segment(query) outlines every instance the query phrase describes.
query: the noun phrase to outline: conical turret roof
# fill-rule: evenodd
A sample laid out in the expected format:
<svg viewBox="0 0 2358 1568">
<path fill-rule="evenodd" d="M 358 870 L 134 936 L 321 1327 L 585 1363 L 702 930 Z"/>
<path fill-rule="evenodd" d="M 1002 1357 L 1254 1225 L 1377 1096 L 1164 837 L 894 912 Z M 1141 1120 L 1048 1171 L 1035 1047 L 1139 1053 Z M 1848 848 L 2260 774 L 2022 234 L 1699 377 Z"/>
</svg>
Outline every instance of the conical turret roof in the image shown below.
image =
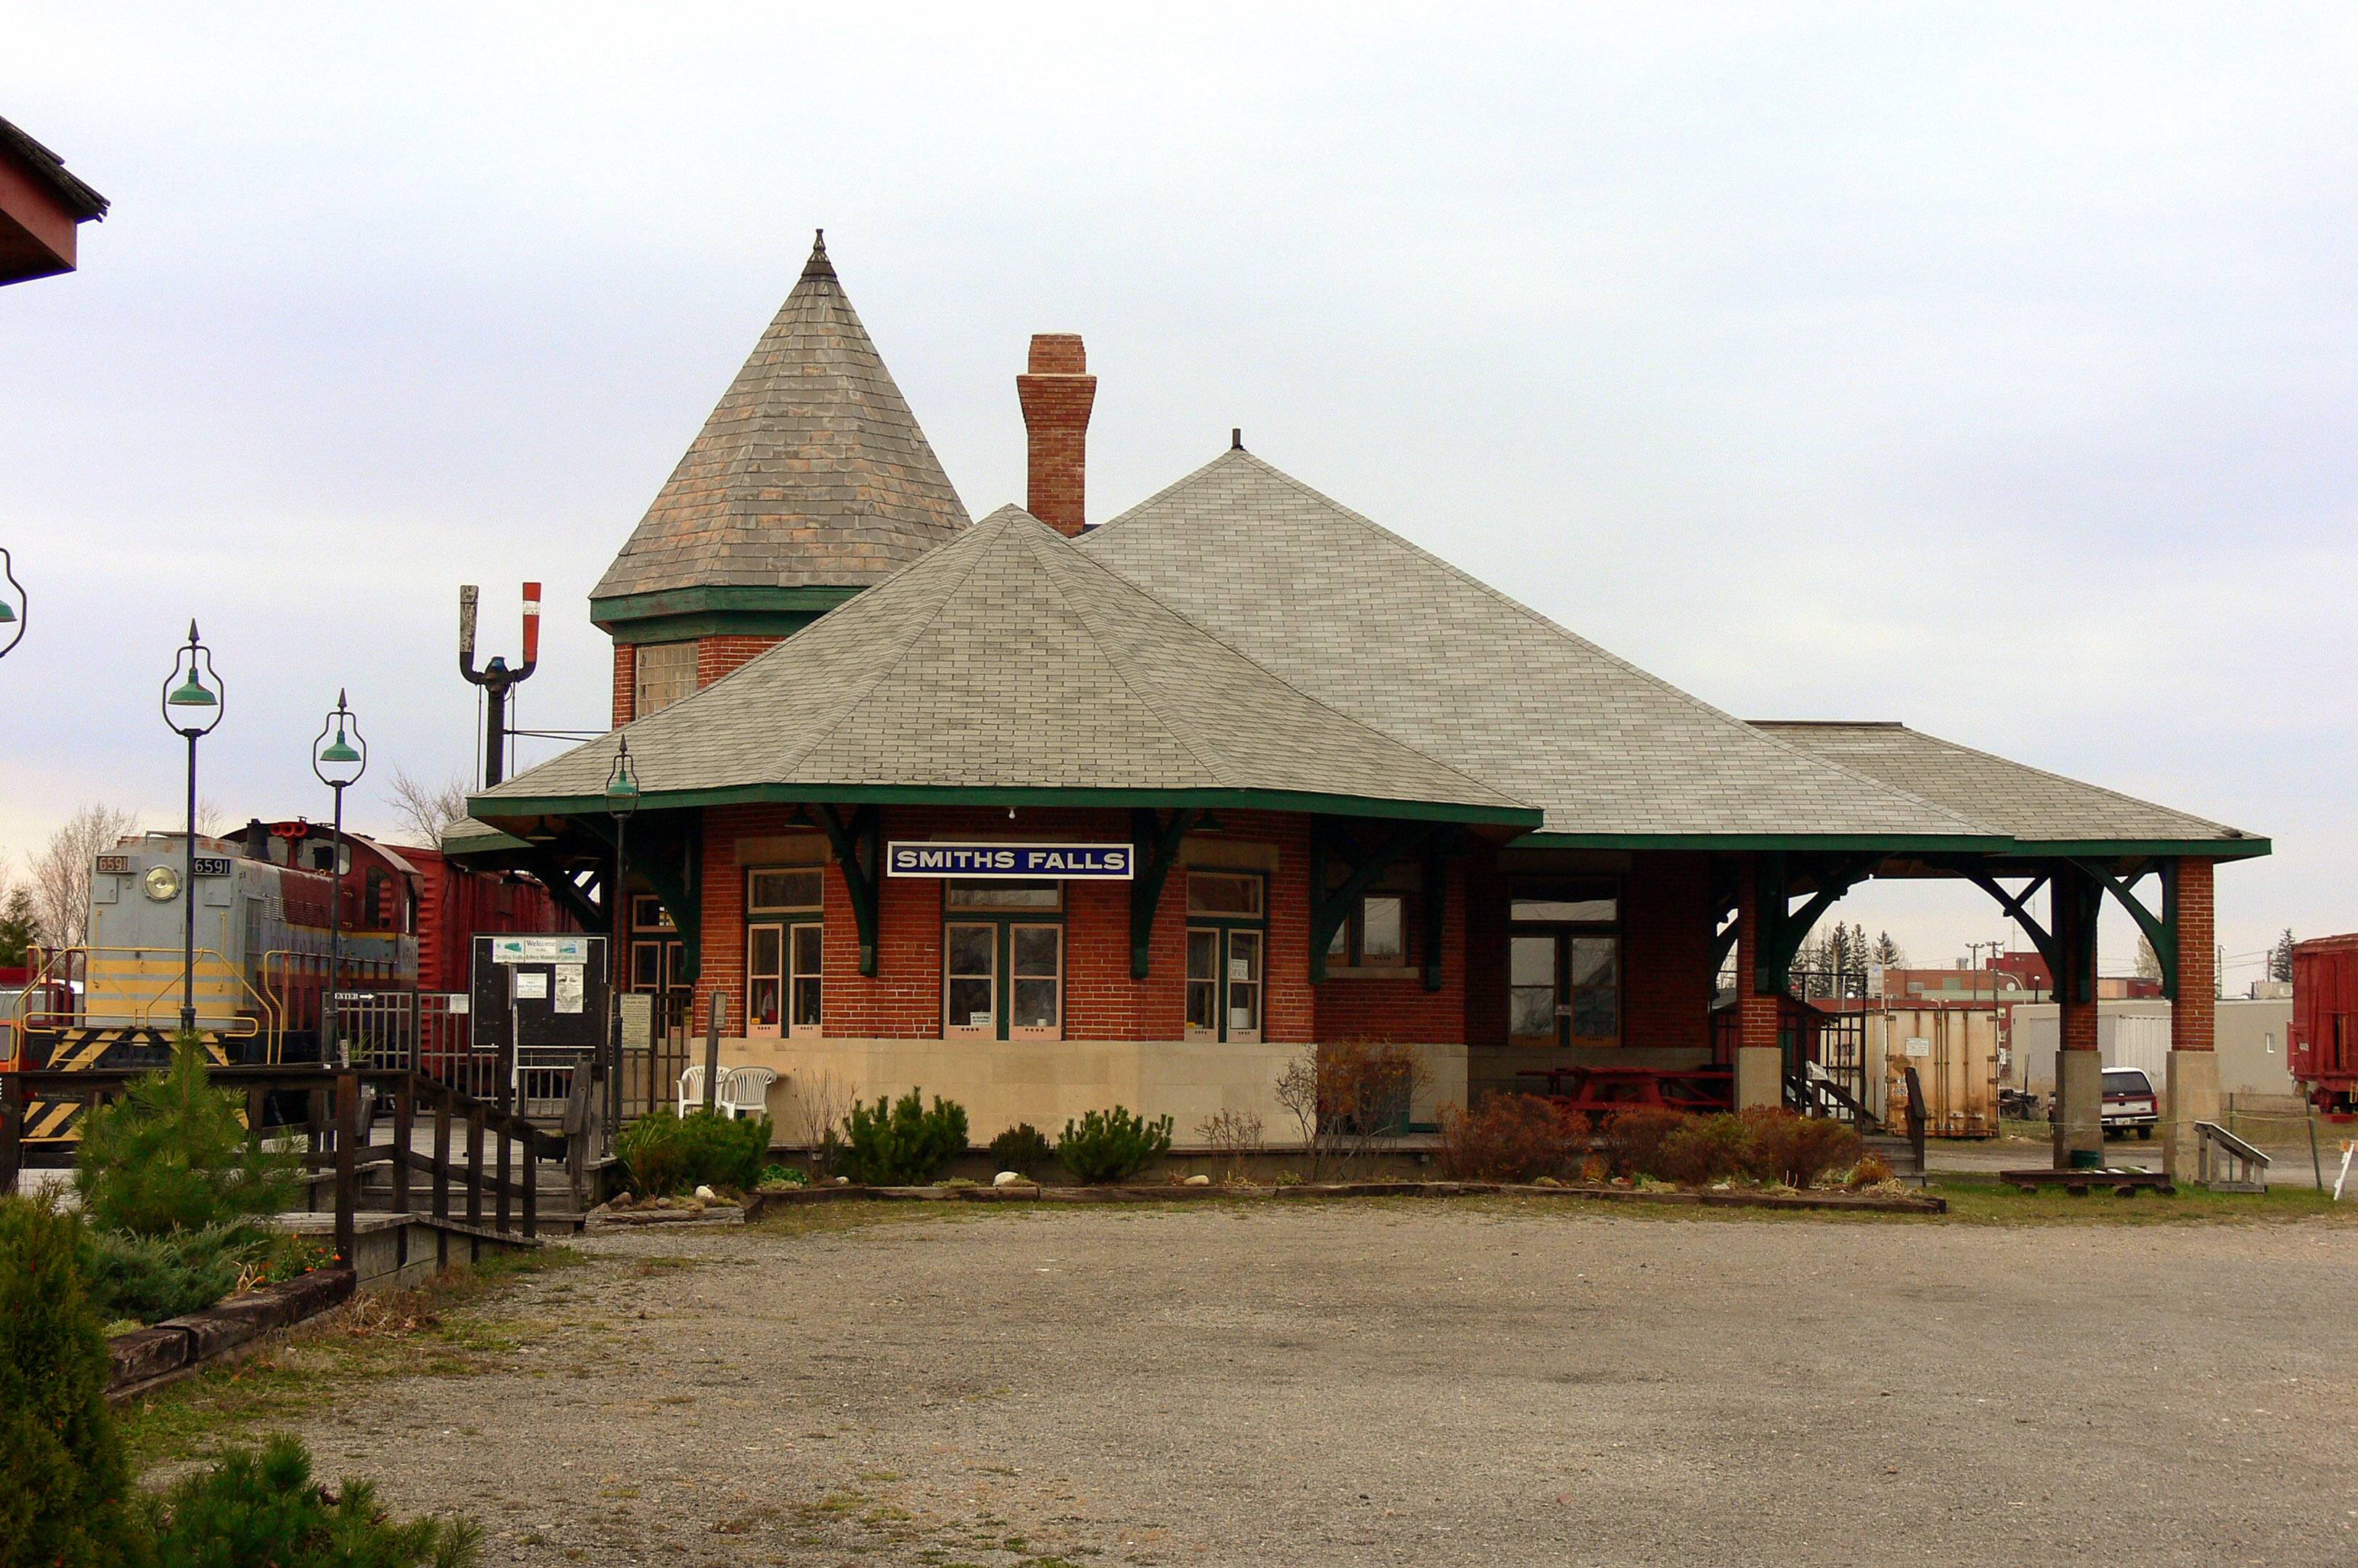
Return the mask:
<svg viewBox="0 0 2358 1568">
<path fill-rule="evenodd" d="M 968 514 L 853 308 L 827 256 L 822 233 L 793 290 L 593 593 L 593 615 L 602 622 L 631 612 L 633 597 L 699 589 L 860 588 L 892 574 L 968 525 Z"/>
</svg>

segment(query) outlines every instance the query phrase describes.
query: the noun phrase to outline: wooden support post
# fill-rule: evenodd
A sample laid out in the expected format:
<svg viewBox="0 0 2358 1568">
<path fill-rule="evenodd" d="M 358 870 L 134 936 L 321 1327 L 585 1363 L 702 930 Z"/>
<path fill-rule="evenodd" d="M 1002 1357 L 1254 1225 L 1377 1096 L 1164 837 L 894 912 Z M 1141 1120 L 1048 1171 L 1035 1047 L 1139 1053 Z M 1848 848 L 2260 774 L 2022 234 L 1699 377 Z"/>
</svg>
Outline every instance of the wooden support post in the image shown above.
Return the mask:
<svg viewBox="0 0 2358 1568">
<path fill-rule="evenodd" d="M 709 993 L 703 1092 L 703 1110 L 712 1112 L 716 1110 L 719 1074 L 719 1042 L 727 994 L 716 989 Z"/>
<path fill-rule="evenodd" d="M 467 1220 L 472 1226 L 480 1227 L 483 1222 L 484 1108 L 480 1101 L 471 1101 L 467 1109 L 468 1144 Z"/>
<path fill-rule="evenodd" d="M 447 1094 L 437 1094 L 434 1108 L 434 1165 L 432 1173 L 432 1211 L 435 1217 L 445 1220 L 449 1217 L 449 1173 L 451 1127 L 450 1108 Z"/>
<path fill-rule="evenodd" d="M 354 1072 L 338 1072 L 335 1080 L 336 1121 L 335 1135 L 335 1244 L 340 1261 L 348 1269 L 356 1266 L 356 1161 L 359 1132 L 359 1081 Z"/>
<path fill-rule="evenodd" d="M 509 1120 L 503 1116 L 497 1129 L 497 1184 L 495 1187 L 496 1227 L 503 1234 L 510 1229 L 512 1206 L 513 1138 Z"/>
<path fill-rule="evenodd" d="M 315 1213 L 319 1207 L 319 1187 L 325 1180 L 327 1147 L 327 1096 L 325 1090 L 312 1089 L 306 1094 L 306 1133 L 309 1161 L 306 1168 L 306 1205 Z"/>
<path fill-rule="evenodd" d="M 540 1133 L 528 1127 L 521 1140 L 523 1192 L 522 1202 L 524 1234 L 529 1238 L 537 1237 L 537 1195 Z"/>
<path fill-rule="evenodd" d="M 410 1177 L 414 1129 L 416 1080 L 413 1074 L 404 1074 L 397 1083 L 395 1109 L 395 1154 L 391 1170 L 393 1210 L 405 1215 L 410 1211 Z"/>
</svg>

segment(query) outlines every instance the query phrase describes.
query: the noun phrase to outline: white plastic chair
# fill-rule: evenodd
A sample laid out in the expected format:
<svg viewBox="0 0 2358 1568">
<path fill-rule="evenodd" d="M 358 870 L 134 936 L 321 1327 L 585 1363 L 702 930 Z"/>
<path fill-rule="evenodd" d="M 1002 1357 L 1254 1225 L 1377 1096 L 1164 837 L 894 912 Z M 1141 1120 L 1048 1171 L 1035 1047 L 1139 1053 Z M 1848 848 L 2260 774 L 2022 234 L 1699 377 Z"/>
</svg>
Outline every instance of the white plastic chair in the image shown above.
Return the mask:
<svg viewBox="0 0 2358 1568">
<path fill-rule="evenodd" d="M 683 1117 L 702 1108 L 705 1069 L 700 1064 L 687 1067 L 677 1080 L 677 1114 Z M 727 1075 L 725 1068 L 721 1082 L 725 1088 Z"/>
<path fill-rule="evenodd" d="M 766 1113 L 768 1088 L 779 1076 L 771 1069 L 760 1066 L 724 1068 L 719 1096 L 719 1107 L 733 1118 L 760 1116 Z"/>
</svg>

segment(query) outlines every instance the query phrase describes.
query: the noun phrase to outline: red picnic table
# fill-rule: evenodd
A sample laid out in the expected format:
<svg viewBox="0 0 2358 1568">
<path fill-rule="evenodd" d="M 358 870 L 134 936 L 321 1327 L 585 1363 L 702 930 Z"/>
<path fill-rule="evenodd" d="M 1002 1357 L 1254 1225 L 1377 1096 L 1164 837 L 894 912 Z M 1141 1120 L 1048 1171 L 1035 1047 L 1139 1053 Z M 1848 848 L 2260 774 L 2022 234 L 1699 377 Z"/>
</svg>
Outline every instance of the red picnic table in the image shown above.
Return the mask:
<svg viewBox="0 0 2358 1568">
<path fill-rule="evenodd" d="M 1608 1111 L 1634 1106 L 1658 1106 L 1678 1110 L 1708 1112 L 1726 1109 L 1732 1099 L 1734 1069 L 1716 1065 L 1688 1068 L 1616 1067 L 1567 1065 L 1520 1071 L 1518 1076 L 1547 1079 L 1550 1098 L 1563 1109 L 1585 1112 Z"/>
</svg>

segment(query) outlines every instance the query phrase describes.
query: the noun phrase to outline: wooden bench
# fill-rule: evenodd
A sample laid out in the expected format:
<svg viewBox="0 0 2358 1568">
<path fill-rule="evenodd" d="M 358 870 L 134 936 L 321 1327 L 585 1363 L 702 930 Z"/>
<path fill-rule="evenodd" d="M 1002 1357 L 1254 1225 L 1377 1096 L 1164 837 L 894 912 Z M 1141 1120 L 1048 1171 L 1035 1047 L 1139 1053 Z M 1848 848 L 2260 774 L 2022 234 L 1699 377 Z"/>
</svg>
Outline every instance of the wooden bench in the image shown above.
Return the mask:
<svg viewBox="0 0 2358 1568">
<path fill-rule="evenodd" d="M 2176 1192 L 2167 1172 L 2122 1169 L 2071 1169 L 2028 1168 L 2000 1172 L 2000 1180 L 2028 1193 L 2041 1188 L 2060 1186 L 2073 1195 L 2083 1195 L 2096 1188 L 2106 1188 L 2122 1196 L 2131 1196 L 2139 1191 L 2149 1189 L 2167 1195 Z"/>
</svg>

